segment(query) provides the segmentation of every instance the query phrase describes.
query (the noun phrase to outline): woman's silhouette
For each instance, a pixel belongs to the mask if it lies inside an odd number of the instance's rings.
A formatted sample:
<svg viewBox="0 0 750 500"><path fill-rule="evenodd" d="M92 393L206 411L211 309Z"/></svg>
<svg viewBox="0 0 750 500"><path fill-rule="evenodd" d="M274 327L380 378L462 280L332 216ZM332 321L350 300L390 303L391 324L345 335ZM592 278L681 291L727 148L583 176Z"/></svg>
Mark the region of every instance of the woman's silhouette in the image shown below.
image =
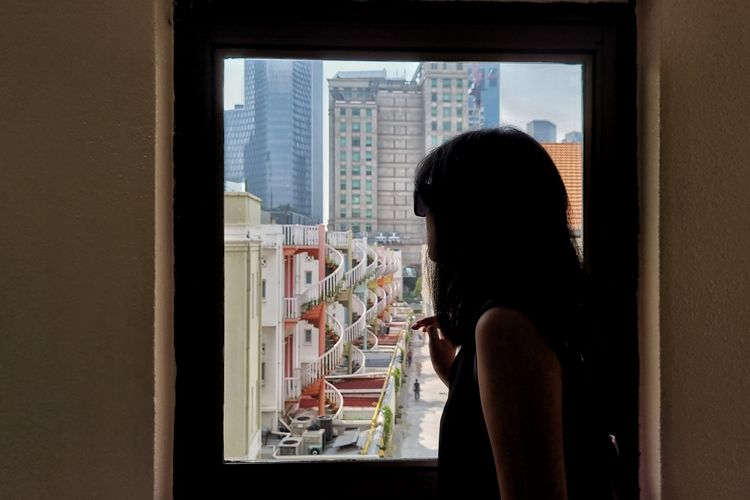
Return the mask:
<svg viewBox="0 0 750 500"><path fill-rule="evenodd" d="M593 455L577 384L582 345L584 277L574 239L568 225L567 195L558 171L544 148L528 135L510 128L465 132L432 151L422 160L415 174L414 212L426 220L429 262L425 274L431 290L435 315L416 322L412 327L428 332L431 360L438 375L450 388L440 426L439 469L441 493L450 499L474 490L483 492L481 498L526 499L607 498L608 488L587 462Z"/></svg>

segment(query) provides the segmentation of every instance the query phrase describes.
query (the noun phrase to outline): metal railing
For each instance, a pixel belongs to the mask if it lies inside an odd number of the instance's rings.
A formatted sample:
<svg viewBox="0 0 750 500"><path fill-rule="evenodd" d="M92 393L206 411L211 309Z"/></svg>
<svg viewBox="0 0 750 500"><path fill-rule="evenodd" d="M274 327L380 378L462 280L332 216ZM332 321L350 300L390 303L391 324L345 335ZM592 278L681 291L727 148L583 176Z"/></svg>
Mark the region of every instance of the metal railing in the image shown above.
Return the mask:
<svg viewBox="0 0 750 500"><path fill-rule="evenodd" d="M301 395L301 391L298 377L284 377L283 381L284 399L287 400L293 400L298 399Z"/></svg>
<svg viewBox="0 0 750 500"><path fill-rule="evenodd" d="M336 265L336 269L322 280L303 291L298 297L300 308L304 309L308 307L312 304L316 304L322 301L332 297L339 291L343 283L344 265L344 259L342 254L333 247L326 245L326 256L327 260L332 260Z"/></svg>
<svg viewBox="0 0 750 500"><path fill-rule="evenodd" d="M357 256L359 262L350 270L346 272L344 276L345 286L353 288L363 281L366 277L367 269L367 255L366 251L363 247L364 239L355 239L353 242L352 254Z"/></svg>
<svg viewBox="0 0 750 500"><path fill-rule="evenodd" d="M328 231L326 234L326 240L327 244L337 248L348 248L350 239L351 231Z"/></svg>
<svg viewBox="0 0 750 500"><path fill-rule="evenodd" d="M366 362L366 358L364 352L356 346L352 345L352 365L357 364L358 368L352 372L353 375L358 374L363 374L365 369Z"/></svg>
<svg viewBox="0 0 750 500"><path fill-rule="evenodd" d="M372 258L372 263L368 264L367 267L366 274L368 278L373 278L377 273L379 263L378 254L372 248L368 246L367 249L367 254L369 258Z"/></svg>
<svg viewBox="0 0 750 500"><path fill-rule="evenodd" d="M367 309L366 316L366 321L369 322L375 319L378 313L377 309L378 305L378 299L377 295L373 291L368 289L368 302L372 302L374 304Z"/></svg>
<svg viewBox="0 0 750 500"><path fill-rule="evenodd" d="M300 317L300 305L298 297L284 297L284 319L296 319Z"/></svg>
<svg viewBox="0 0 750 500"><path fill-rule="evenodd" d="M302 388L306 388L318 379L327 375L334 371L342 363L344 351L344 329L340 322L333 316L329 314L327 316L327 326L330 326L339 337L335 344L316 360L303 366L300 372L300 383Z"/></svg>
<svg viewBox="0 0 750 500"><path fill-rule="evenodd" d="M362 339L366 326L365 304L356 295L352 295L353 309L359 314L359 318L345 329L345 338L347 342L352 342L357 339Z"/></svg>
<svg viewBox="0 0 750 500"><path fill-rule="evenodd" d="M343 411L344 399L342 393L332 384L327 381L324 381L324 387L325 399L332 405L336 406L337 410L332 417L333 420L339 420Z"/></svg>
<svg viewBox="0 0 750 500"><path fill-rule="evenodd" d="M298 225L282 225L283 241L283 245L286 245L317 247L319 244L319 234L320 230L318 226Z"/></svg>

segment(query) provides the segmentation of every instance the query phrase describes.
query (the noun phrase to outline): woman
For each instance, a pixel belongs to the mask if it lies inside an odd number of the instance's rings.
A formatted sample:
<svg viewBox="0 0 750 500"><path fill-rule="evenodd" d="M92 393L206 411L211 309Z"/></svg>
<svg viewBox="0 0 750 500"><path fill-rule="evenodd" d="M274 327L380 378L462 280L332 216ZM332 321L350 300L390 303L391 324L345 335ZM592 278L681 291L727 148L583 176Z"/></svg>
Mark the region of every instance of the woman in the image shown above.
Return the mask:
<svg viewBox="0 0 750 500"><path fill-rule="evenodd" d="M426 274L430 282L435 315L419 321L411 327L428 332L432 364L437 374L450 388L440 426L439 467L441 493L447 498L479 492L479 498L527 499L608 498L604 477L587 462L596 454L596 443L590 435L582 396L580 363L583 325L583 274L569 226L567 196L557 169L544 149L528 135L510 128L466 132L430 152L419 165L415 174L414 213L426 218L429 262Z"/></svg>

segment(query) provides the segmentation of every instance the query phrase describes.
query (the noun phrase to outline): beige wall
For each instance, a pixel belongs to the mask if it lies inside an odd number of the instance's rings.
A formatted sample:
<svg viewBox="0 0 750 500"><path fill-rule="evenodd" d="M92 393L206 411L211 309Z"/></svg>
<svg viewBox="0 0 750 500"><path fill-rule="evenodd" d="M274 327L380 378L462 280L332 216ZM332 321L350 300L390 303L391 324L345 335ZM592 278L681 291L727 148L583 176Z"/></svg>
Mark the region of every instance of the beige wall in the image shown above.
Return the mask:
<svg viewBox="0 0 750 500"><path fill-rule="evenodd" d="M750 4L744 0L643 0L639 5L642 187L643 234L642 333L644 451L651 471L644 470L645 498L659 498L659 479L662 499L745 499L750 491L750 229L750 140L750 32L747 28ZM661 458L661 478L652 472ZM660 455L652 446L661 443Z"/></svg>
<svg viewBox="0 0 750 500"><path fill-rule="evenodd" d="M0 350L0 498L138 498L167 497L171 490L173 354L171 336L171 41L167 0L78 0L74 2L3 2L0 28Z"/></svg>
<svg viewBox="0 0 750 500"><path fill-rule="evenodd" d="M0 444L0 498L143 498L168 496L171 478L172 357L170 312L169 111L171 47L165 0L124 2L80 0L63 4L47 2L42 9L29 2L4 3L0 26L0 369ZM640 4L642 243L641 325L644 450L644 498L659 498L661 480L664 499L743 498L750 487L747 471L750 439L749 306L750 232L747 224L750 144L745 135L750 128L749 4L742 0L642 0Z"/></svg>

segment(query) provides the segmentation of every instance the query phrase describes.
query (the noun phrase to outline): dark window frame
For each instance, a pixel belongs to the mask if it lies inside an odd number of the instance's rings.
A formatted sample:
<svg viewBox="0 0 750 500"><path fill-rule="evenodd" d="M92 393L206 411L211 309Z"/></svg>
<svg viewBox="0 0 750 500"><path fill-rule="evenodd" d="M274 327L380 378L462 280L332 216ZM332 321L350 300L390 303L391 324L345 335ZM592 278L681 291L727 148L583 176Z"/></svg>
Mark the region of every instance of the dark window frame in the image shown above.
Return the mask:
<svg viewBox="0 0 750 500"><path fill-rule="evenodd" d="M611 348L619 355L611 361L615 398L611 412L616 420L625 467L625 498L638 498L638 370L636 288L637 284L637 208L635 70L635 4L541 4L469 2L338 2L335 9L300 6L258 7L214 0L175 2L175 131L174 142L175 346L177 367L174 457L174 495L181 498L245 495L263 479L273 488L287 489L289 484L320 484L320 498L328 498L331 491L318 480L335 474L339 491L358 491L358 498L382 498L382 491L360 486L363 478L389 482L400 495L429 498L436 494L436 464L434 460L317 463L251 464L224 463L222 447L223 350L223 201L222 58L226 56L352 59L558 61L586 59L584 202L586 264L598 294L608 299L599 306L607 317L616 318L609 327ZM304 487L306 495L316 497L316 488Z"/></svg>

